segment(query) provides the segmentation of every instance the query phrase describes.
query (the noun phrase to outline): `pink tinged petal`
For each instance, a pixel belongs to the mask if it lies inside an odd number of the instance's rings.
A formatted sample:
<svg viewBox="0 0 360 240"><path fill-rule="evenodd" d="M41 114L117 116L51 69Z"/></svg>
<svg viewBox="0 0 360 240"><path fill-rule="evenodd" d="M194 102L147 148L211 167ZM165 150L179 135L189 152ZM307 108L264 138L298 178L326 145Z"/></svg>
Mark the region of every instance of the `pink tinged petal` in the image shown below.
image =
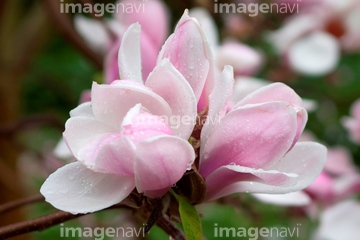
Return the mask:
<svg viewBox="0 0 360 240"><path fill-rule="evenodd" d="M93 83L92 90L92 108L96 118L114 128L115 129L120 131L120 127L123 119L129 110L137 104L139 103L150 112L155 115L164 116L171 116L171 110L168 104L165 100L148 88L141 84L139 84L133 81L122 80L120 81L115 81L110 85L98 85L97 83Z"/></svg>
<svg viewBox="0 0 360 240"><path fill-rule="evenodd" d="M214 71L211 68L212 54L204 33L200 25L197 20L188 16L187 9L176 27L175 31L166 41L158 57L158 64L163 58L168 58L175 67L185 78L188 81L194 92L197 100L199 100L201 95L210 71Z"/></svg>
<svg viewBox="0 0 360 240"><path fill-rule="evenodd" d="M122 134L128 138L134 145L138 145L142 141L155 136L162 135L173 135L170 127L166 124L164 119L159 116L153 115L145 111L146 109L142 108L140 103L138 104L130 110L124 119L122 127Z"/></svg>
<svg viewBox="0 0 360 240"><path fill-rule="evenodd" d="M319 175L322 170L326 160L326 148L320 144L312 142L302 142L296 144L292 150L286 154L286 156L278 159L271 165L264 167L264 170L254 170L254 172L263 171L263 176L269 175L269 179L271 180L270 174L273 174L274 179L279 181L277 185L275 181L271 183L265 178L261 178L266 181L256 181L258 178L248 178L244 181L238 181L226 187L215 186L213 192L207 196L210 199L214 199L234 193L247 191L253 193L257 193L280 194L299 191L309 186ZM227 177L229 173L224 171L221 175ZM215 180L214 176L213 174L209 176ZM223 176L217 175L218 179ZM258 174L257 177L262 176Z"/></svg>
<svg viewBox="0 0 360 240"><path fill-rule="evenodd" d="M315 180L315 181L311 183L311 185L306 188L306 192L307 192L316 199L325 202L330 202L334 200L335 195L334 186L334 182L332 178L328 175L326 173L322 172Z"/></svg>
<svg viewBox="0 0 360 240"><path fill-rule="evenodd" d="M262 168L274 161L282 158L292 145L296 133L297 119L296 113L292 107L287 103L283 102L269 102L262 104L245 106L230 112L223 118L221 122L212 132L206 144L200 167L200 173L205 177L220 166L227 165L233 163L241 166L253 168Z"/></svg>
<svg viewBox="0 0 360 240"><path fill-rule="evenodd" d="M213 91L209 97L209 101L210 101L206 125L205 123L201 132L201 157L205 148L205 145L210 134L215 126L217 126L222 118L224 117L227 109L227 104L230 100L233 89L234 82L233 69L231 66L225 66L225 67L215 84ZM202 157L200 161L204 158Z"/></svg>
<svg viewBox="0 0 360 240"><path fill-rule="evenodd" d="M90 102L91 100L91 91L89 90L84 90L81 94L79 102L81 103Z"/></svg>
<svg viewBox="0 0 360 240"><path fill-rule="evenodd" d="M140 83L143 83L141 68L141 64L140 41L140 36L141 26L137 23L133 23L127 30L124 34L122 40L119 51L118 59L120 78L123 79L127 79L136 81Z"/></svg>
<svg viewBox="0 0 360 240"><path fill-rule="evenodd" d="M110 36L104 26L101 22L97 20L93 20L89 18L86 18L80 15L76 15L74 19L74 26L79 34L80 34L89 45L92 48L101 53L106 51L110 45L111 44L111 40Z"/></svg>
<svg viewBox="0 0 360 240"><path fill-rule="evenodd" d="M337 240L341 239L352 240L359 240L360 230L359 226L360 218L360 204L353 200L346 200L348 201L341 202L335 205L324 210L320 217L320 224L316 234L313 240L320 240L324 239L331 240Z"/></svg>
<svg viewBox="0 0 360 240"><path fill-rule="evenodd" d="M195 7L190 10L189 13L190 16L197 19L201 25L203 29L213 51L219 46L219 40L218 31L215 23L214 20L208 11L204 8L199 7ZM212 53L215 54L215 52Z"/></svg>
<svg viewBox="0 0 360 240"><path fill-rule="evenodd" d="M91 103L90 102L86 102L77 106L77 107L70 111L70 117L86 117L95 119L95 117L92 111Z"/></svg>
<svg viewBox="0 0 360 240"><path fill-rule="evenodd" d="M309 35L298 40L291 46L287 53L287 57L291 68L300 73L317 76L326 74L334 70L338 63L340 56L340 47L336 38L329 34L320 31L309 34Z"/></svg>
<svg viewBox="0 0 360 240"><path fill-rule="evenodd" d="M100 172L111 173L119 175L128 176L133 176L134 174L135 149L135 146L127 138L123 137L122 138L110 142L104 145L100 150L96 158L95 163L95 167L96 171Z"/></svg>
<svg viewBox="0 0 360 240"><path fill-rule="evenodd" d="M153 45L159 50L168 35L169 22L169 14L167 9L165 5L162 1L156 0L141 1L131 0L122 0L117 2L127 7L132 6L134 10L130 12L125 10L120 9L117 13L116 17L119 22L128 26L134 23L138 22L142 27L143 32L147 34Z"/></svg>
<svg viewBox="0 0 360 240"><path fill-rule="evenodd" d="M207 189L206 196L206 200L212 200L233 193L237 192L258 193L264 193L258 190L258 185L266 185L269 190L276 186L284 185L287 186L295 185L298 175L293 173L286 173L275 170L267 170L250 168L232 164L232 165L223 166L217 169L206 178ZM233 192L229 191L229 189L232 191L234 186L237 186Z"/></svg>
<svg viewBox="0 0 360 240"><path fill-rule="evenodd" d="M67 165L59 169L48 177L40 189L41 194L45 197L46 201L58 209L75 214L94 212L103 209L120 202L128 196L135 187L133 177L126 177L110 174L97 173L92 171L84 166L80 162L76 162Z"/></svg>
<svg viewBox="0 0 360 240"><path fill-rule="evenodd" d="M253 194L254 197L262 202L280 206L296 206L296 207L309 205L311 203L311 199L310 198L306 193L302 191L297 191L299 192L295 192L284 194Z"/></svg>
<svg viewBox="0 0 360 240"><path fill-rule="evenodd" d="M226 65L230 65L234 67L234 71L236 75L251 75L257 72L263 64L263 56L259 52L252 48L244 44L238 42L234 40L229 39L222 44L217 51L217 65L221 68Z"/></svg>
<svg viewBox="0 0 360 240"><path fill-rule="evenodd" d="M302 100L296 92L292 89L286 85L282 83L274 83L258 89L247 96L235 105L234 108L248 104L254 104L267 102L274 101L282 101L287 102L293 105L296 105L301 106L302 104Z"/></svg>
<svg viewBox="0 0 360 240"><path fill-rule="evenodd" d="M149 76L145 85L150 88L168 103L172 110L172 116L168 124L170 125L174 134L175 135L185 139L188 139L192 133L197 113L197 104L195 96L190 85L177 69L170 63L168 59L163 59L160 63Z"/></svg>
<svg viewBox="0 0 360 240"><path fill-rule="evenodd" d="M346 175L356 173L357 171L356 167L354 166L351 154L347 148L341 147L335 147L333 148L329 148L328 151L328 156L325 167L325 170L330 173L337 176L340 175Z"/></svg>
<svg viewBox="0 0 360 240"><path fill-rule="evenodd" d="M195 157L194 151L191 145L186 141L180 138L171 136L159 136L144 141L138 144L136 151L135 174L136 187L139 192L144 192L146 196L155 197L160 197L168 191L174 183L175 184L182 177L186 170L190 169Z"/></svg>

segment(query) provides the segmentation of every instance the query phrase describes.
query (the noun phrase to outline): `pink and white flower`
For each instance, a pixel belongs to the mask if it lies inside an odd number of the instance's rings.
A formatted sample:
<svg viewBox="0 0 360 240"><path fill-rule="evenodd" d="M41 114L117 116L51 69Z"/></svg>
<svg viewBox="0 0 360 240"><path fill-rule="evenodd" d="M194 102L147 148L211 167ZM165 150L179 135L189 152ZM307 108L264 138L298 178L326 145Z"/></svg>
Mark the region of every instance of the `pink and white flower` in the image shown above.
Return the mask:
<svg viewBox="0 0 360 240"><path fill-rule="evenodd" d="M168 59L163 59L151 73L144 84L141 75L140 38L140 24L133 24L124 35L119 52L119 64L120 74L124 80L116 81L109 85L100 85L93 83L91 95L91 102L81 104L70 113L71 117L66 123L65 130L63 136L69 148L78 161L67 165L59 169L46 180L41 189L41 193L45 196L46 200L58 209L74 213L83 213L96 211L105 208L121 201L129 195L135 188L149 197L159 197L166 193L170 187L180 179L186 170L190 169L195 157L194 149L187 141L192 132L197 114L197 101L192 87ZM176 123L165 122L173 116L187 116L192 121Z"/></svg>
<svg viewBox="0 0 360 240"><path fill-rule="evenodd" d="M222 74L222 81L217 81L210 98L210 103L208 115L208 123L204 127L201 134L201 151L199 172L206 179L207 189L206 200L215 199L236 192L265 193L276 194L293 192L304 188L311 184L320 173L325 163L326 157L326 149L323 145L313 142L296 143L305 126L307 119L307 113L302 106L301 98L291 89L282 83L275 83L259 89L237 103L232 109L228 110L228 103L232 94L233 76L231 67L226 67Z"/></svg>

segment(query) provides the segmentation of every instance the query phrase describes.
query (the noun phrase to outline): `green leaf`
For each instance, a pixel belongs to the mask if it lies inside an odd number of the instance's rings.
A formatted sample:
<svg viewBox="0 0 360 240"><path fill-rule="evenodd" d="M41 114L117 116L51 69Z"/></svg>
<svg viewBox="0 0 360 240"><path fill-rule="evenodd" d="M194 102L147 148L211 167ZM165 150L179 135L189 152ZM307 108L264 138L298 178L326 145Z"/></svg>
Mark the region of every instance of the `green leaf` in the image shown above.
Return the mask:
<svg viewBox="0 0 360 240"><path fill-rule="evenodd" d="M186 239L191 240L201 240L203 235L202 231L202 227L199 215L196 210L195 208L186 198L176 194L175 192L171 190L172 195L175 197L179 204L179 211L182 223L186 237Z"/></svg>

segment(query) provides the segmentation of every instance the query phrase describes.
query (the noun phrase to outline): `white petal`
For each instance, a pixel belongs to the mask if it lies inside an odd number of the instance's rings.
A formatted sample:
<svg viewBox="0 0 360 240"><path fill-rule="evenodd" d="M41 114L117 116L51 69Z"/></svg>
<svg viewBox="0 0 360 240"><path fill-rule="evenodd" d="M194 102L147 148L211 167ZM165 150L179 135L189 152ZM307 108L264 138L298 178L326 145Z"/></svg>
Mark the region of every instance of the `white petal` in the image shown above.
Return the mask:
<svg viewBox="0 0 360 240"><path fill-rule="evenodd" d="M138 82L143 83L141 68L141 63L140 42L140 38L141 26L137 23L133 23L128 29L123 36L119 51L118 60L119 65L120 79L133 80Z"/></svg>
<svg viewBox="0 0 360 240"><path fill-rule="evenodd" d="M316 235L315 240L324 240L322 239L331 240L337 240L341 239L352 240L358 240L360 235L360 230L359 226L360 218L360 204L352 200L347 200L349 201L342 202L325 210L322 214L320 220L320 225Z"/></svg>
<svg viewBox="0 0 360 240"><path fill-rule="evenodd" d="M310 197L304 192L302 191L297 191L299 192L295 192L284 194L252 194L252 197L253 196L262 202L281 206L303 206L308 205L311 201Z"/></svg>
<svg viewBox="0 0 360 240"><path fill-rule="evenodd" d="M80 35L87 41L91 48L92 48L99 52L104 52L107 50L111 43L111 39L105 28L101 22L97 20L89 19L91 18L86 18L80 15L76 15L74 19L74 26Z"/></svg>
<svg viewBox="0 0 360 240"><path fill-rule="evenodd" d="M41 194L45 196L46 201L53 205L56 208L73 214L94 212L108 207L120 202L124 199L131 193L135 186L133 177L126 177L110 174L106 174L94 172L84 166L80 162L76 162L67 165L59 169L48 177L40 189Z"/></svg>
<svg viewBox="0 0 360 240"><path fill-rule="evenodd" d="M334 70L338 63L340 55L340 47L338 41L331 35L327 33L321 32L315 32L305 37L300 39L293 44L289 49L287 54L290 66L297 72L309 75L323 75L328 73Z"/></svg>

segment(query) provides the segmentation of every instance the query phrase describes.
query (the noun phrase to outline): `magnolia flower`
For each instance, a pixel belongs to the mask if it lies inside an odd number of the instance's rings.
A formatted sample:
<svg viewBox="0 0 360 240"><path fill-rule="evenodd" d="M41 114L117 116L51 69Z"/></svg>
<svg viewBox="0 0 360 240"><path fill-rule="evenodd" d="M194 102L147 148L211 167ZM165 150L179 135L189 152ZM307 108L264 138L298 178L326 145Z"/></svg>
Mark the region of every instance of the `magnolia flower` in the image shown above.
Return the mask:
<svg viewBox="0 0 360 240"><path fill-rule="evenodd" d="M317 4L309 5L304 12L289 17L283 27L269 34L269 39L279 53L283 55L289 66L294 70L300 73L310 75L324 75L334 70L338 63L340 56L340 49L349 50L355 50L360 48L360 32L358 27L360 8L360 2L356 0L343 1L329 0L322 0Z"/></svg>
<svg viewBox="0 0 360 240"><path fill-rule="evenodd" d="M141 40L142 73L145 80L155 66L158 53L168 34L169 20L167 8L162 1L158 0L139 1L137 0L119 0L114 4L122 6L131 7L138 9L130 12L123 11L115 12L113 18L104 22L87 18L80 15L76 16L74 20L75 27L79 33L88 43L95 50L102 53L106 53L104 66L105 74L105 82L109 83L119 78L119 72L117 60L117 55L120 45L122 36L127 28L133 23L139 22L142 27ZM115 35L111 36L109 29ZM121 7L116 9L122 10ZM153 17L155 13L156 17Z"/></svg>
<svg viewBox="0 0 360 240"><path fill-rule="evenodd" d="M312 142L296 143L305 126L307 119L307 113L301 105L301 99L292 89L281 83L275 83L259 89L237 103L232 109L228 110L228 102L232 93L233 77L231 67L226 67L222 74L222 81L217 81L210 98L210 104L208 114L208 122L204 125L201 135L201 144L199 173L206 179L207 188L206 199L211 200L236 192L265 193L277 194L297 191L306 187L320 174L326 159L326 148L318 143Z"/></svg>
<svg viewBox="0 0 360 240"><path fill-rule="evenodd" d="M352 104L350 112L351 116L352 117L346 117L342 119L342 122L344 126L348 131L350 135L350 139L354 142L356 143L360 143L360 99L359 99Z"/></svg>
<svg viewBox="0 0 360 240"><path fill-rule="evenodd" d="M192 132L197 113L196 108L197 101L193 90L186 80L168 59L163 59L148 76L145 85L142 80L141 71L140 42L140 24L133 24L124 35L119 52L119 70L123 80L115 81L111 85L93 83L91 94L91 102L83 103L70 112L70 118L66 123L63 136L69 148L78 161L67 165L59 169L47 179L40 190L48 202L58 209L74 213L83 213L96 211L105 208L121 201L129 195L135 188L139 192L150 197L160 197L167 192L169 188L181 178L186 170L190 169L195 157L194 149L187 141ZM175 122L167 121L173 117L187 117L188 121Z"/></svg>
<svg viewBox="0 0 360 240"><path fill-rule="evenodd" d="M263 57L260 52L240 42L233 39L225 39L220 46L219 42L219 38L216 26L213 20L208 11L204 8L194 8L190 10L190 16L195 17L201 24L211 45L213 53L214 53L217 65L219 69L223 69L227 65L231 65L234 69L234 71L237 76L244 75L252 75L258 71L262 66L264 61Z"/></svg>

